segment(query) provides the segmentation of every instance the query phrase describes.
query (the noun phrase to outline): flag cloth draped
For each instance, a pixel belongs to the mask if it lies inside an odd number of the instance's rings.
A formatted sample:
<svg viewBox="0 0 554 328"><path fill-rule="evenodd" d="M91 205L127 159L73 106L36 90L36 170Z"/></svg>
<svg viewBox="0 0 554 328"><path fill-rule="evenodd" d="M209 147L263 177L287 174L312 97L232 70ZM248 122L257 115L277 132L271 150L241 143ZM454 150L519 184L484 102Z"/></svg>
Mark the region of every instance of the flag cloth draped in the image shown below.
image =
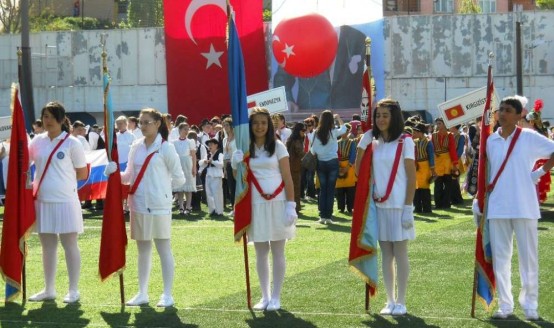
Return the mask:
<svg viewBox="0 0 554 328"><path fill-rule="evenodd" d="M486 309L489 310L494 299L495 291L495 279L493 269L493 264L492 251L489 236L489 223L486 219L487 207L487 194L486 187L488 179L489 169L486 151L487 140L491 133L492 126L491 122L493 103L494 85L492 75L492 68L489 64L488 72L487 87L487 95L481 124L479 157L478 168L478 181L477 200L482 213L476 235L475 266L477 280L475 288L480 301L484 304Z"/></svg>
<svg viewBox="0 0 554 328"><path fill-rule="evenodd" d="M351 236L349 256L349 263L352 270L358 273L361 277L369 286L370 295L375 296L378 277L377 236L377 226L376 207L371 195L373 194L372 187L373 183L371 174L372 166L372 145L370 143L364 153L361 163L356 190L353 213Z"/></svg>
<svg viewBox="0 0 554 328"><path fill-rule="evenodd" d="M198 123L203 119L230 112L227 73L228 69L226 39L227 16L226 11L226 0L164 0L164 10L167 82L168 110L174 117L179 114L185 114L190 122ZM267 90L268 84L262 16L263 8L263 1L237 0L230 1L236 13L235 22L240 29L239 36L242 43L244 52L248 94L252 94ZM200 88L198 81L203 81Z"/></svg>
<svg viewBox="0 0 554 328"><path fill-rule="evenodd" d="M361 103L362 119L361 125L364 132L371 129L372 123L372 108L373 96L371 78L371 67L366 65L366 68L363 75L362 82L362 99Z"/></svg>
<svg viewBox="0 0 554 328"><path fill-rule="evenodd" d="M126 261L125 253L127 244L127 238L123 211L121 178L119 169L108 177L106 192L106 197L104 203L103 216L99 262L99 272L101 280L104 281L113 275L119 274L124 270ZM104 113L106 140L106 151L109 160L118 163L117 140L115 136L114 116L110 92L110 77L106 66L104 68L103 78L104 94Z"/></svg>
<svg viewBox="0 0 554 328"><path fill-rule="evenodd" d="M12 125L8 171L7 191L6 195L0 254L0 271L6 282L6 289L5 298L7 302L16 298L22 290L22 271L26 254L26 247L25 242L35 222L35 210L32 192L29 164L28 139L25 128L25 121L23 111L19 97L19 92L17 84L12 84Z"/></svg>
<svg viewBox="0 0 554 328"><path fill-rule="evenodd" d="M234 235L235 241L239 241L247 230L251 222L252 209L249 170L248 171L250 137L249 130L249 122L246 92L246 84L244 64L242 53L241 45L233 18L229 17L229 26L228 57L229 66L228 75L233 125L237 149L242 150L244 154L244 161L238 165L236 179L236 190L234 216Z"/></svg>

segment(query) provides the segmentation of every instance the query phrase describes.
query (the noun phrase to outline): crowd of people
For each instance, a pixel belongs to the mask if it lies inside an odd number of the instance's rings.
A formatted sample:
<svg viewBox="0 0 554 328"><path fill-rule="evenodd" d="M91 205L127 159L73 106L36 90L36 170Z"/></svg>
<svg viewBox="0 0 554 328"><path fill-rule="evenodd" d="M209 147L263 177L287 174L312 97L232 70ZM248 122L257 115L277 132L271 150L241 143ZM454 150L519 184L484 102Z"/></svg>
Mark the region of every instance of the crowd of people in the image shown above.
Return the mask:
<svg viewBox="0 0 554 328"><path fill-rule="evenodd" d="M298 122L288 123L281 113L272 115L264 108L254 108L250 116L249 168L253 182L252 193L252 223L247 232L249 241L255 243L256 263L262 297L255 310L278 310L281 306L280 297L286 270L285 242L295 236L295 223L305 203L317 199L319 224L332 225L336 199L338 212L351 214L354 208L354 197L358 174L366 151L371 148L371 190L368 201L378 222L378 236L382 257L382 269L387 301L380 314L401 315L407 314L406 297L409 271L408 242L415 239L414 214L425 215L436 209L447 210L453 206L465 206L463 194L469 199L475 197L477 186L481 118L463 125L447 128L441 117L428 124L419 116L404 117L399 103L389 98L377 103L371 117L373 128L363 132L360 116L355 114L347 124L338 114L327 110ZM119 171L123 185L128 185L128 196L123 205L130 218L131 238L136 241L138 250L138 293L126 303L131 307L149 303L148 288L153 240L160 258L164 290L157 305L164 308L174 304L172 293L175 263L170 244L172 214L174 205L183 218L201 210L201 204L206 203L210 218L232 217L235 198L235 169L246 159L235 143L232 118L227 115L203 120L199 126L189 124L187 117L179 114L173 122L172 116L147 107L138 118L121 116L115 120L119 162L108 162L104 174L108 176ZM513 311L514 304L511 292L511 275L512 235L516 234L522 283L521 305L528 319L538 319L538 298L537 221L540 217L539 204L545 201L550 187L550 170L554 164L554 144L548 122L541 119L542 101L537 101L532 111L526 110L527 98L515 96L503 99L493 118L495 126L486 148L491 173L485 217L491 224L491 240L499 298L499 309L493 317L506 319ZM33 186L37 222L36 227L41 243L45 288L30 297L29 301L44 301L56 298L55 282L58 238L64 248L70 288L63 302L72 303L80 299L78 288L81 260L77 240L83 229L82 209L93 209L90 201L80 202L76 188L78 180L87 178L86 152L105 148L103 129L95 125L89 128L79 121L69 123L62 103L50 102L41 110L41 119L34 122L29 151L36 170ZM3 142L0 154L4 171L0 183L5 193L8 143ZM317 159L316 169L305 167L302 160L309 152ZM519 201L513 191L515 187L525 189L525 201ZM472 209L478 219L484 214L474 199ZM269 256L272 252L273 288L271 292ZM102 200L96 200L95 210L102 209Z"/></svg>

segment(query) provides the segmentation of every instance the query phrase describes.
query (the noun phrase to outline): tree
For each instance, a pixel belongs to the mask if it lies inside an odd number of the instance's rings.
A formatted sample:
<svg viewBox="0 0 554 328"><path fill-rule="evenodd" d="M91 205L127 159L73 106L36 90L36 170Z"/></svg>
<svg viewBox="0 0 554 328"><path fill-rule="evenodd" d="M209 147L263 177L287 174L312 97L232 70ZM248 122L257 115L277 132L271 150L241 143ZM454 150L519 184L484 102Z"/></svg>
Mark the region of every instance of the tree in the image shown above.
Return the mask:
<svg viewBox="0 0 554 328"><path fill-rule="evenodd" d="M7 33L15 33L19 31L20 25L20 9L17 0L0 0L0 31Z"/></svg>
<svg viewBox="0 0 554 328"><path fill-rule="evenodd" d="M463 14L468 14L481 13L481 9L476 0L461 0L460 3L458 10L458 13Z"/></svg>
<svg viewBox="0 0 554 328"><path fill-rule="evenodd" d="M549 10L554 9L554 0L536 0L536 6L542 10Z"/></svg>
<svg viewBox="0 0 554 328"><path fill-rule="evenodd" d="M160 27L164 25L163 0L130 0L128 7L128 22L131 27Z"/></svg>

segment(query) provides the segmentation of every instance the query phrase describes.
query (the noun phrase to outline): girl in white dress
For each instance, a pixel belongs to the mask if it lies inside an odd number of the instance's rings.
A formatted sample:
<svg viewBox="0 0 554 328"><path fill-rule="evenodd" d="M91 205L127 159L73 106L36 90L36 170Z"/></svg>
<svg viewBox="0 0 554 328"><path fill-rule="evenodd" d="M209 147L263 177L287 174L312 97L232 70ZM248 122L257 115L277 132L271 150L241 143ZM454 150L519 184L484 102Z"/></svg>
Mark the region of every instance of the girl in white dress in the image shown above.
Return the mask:
<svg viewBox="0 0 554 328"><path fill-rule="evenodd" d="M293 184L289 164L288 153L284 144L276 139L269 112L264 108L255 107L250 114L250 155L249 168L263 191L264 197L252 183L250 187L252 194L252 218L248 233L248 240L254 243L256 254L256 266L263 298L254 306L254 310L260 310L275 311L280 309L280 296L286 268L285 255L285 248L286 240L295 237L295 223L297 218ZM269 267L269 253L271 249L273 264L273 293L270 292ZM233 156L233 165L242 161L243 153L238 149Z"/></svg>
<svg viewBox="0 0 554 328"><path fill-rule="evenodd" d="M182 185L173 190L173 191L177 193L177 200L179 208L179 212L182 214L189 214L191 210L192 192L196 192L196 180L197 166L192 164L196 162L196 145L195 141L187 138L190 129L188 123L181 123L178 127L180 137L172 142L179 156L181 167L185 177L186 182ZM186 196L186 208L184 204L184 196Z"/></svg>
<svg viewBox="0 0 554 328"><path fill-rule="evenodd" d="M185 180L178 156L173 145L167 141L168 131L167 125L163 122L161 113L154 109L148 108L141 111L139 122L144 137L135 141L131 147L128 164L125 171L121 174L122 184L130 184L129 198L131 238L137 241L138 255L138 274L139 292L130 300L126 304L131 307L149 303L148 290L148 284L152 259L152 240L154 240L159 255L162 268L163 284L163 292L157 305L159 307L168 307L174 304L172 292L175 264L170 245L171 228L172 190L184 184ZM111 161L106 168L106 175L115 172L117 165Z"/></svg>
<svg viewBox="0 0 554 328"><path fill-rule="evenodd" d="M368 195L375 200L378 226L378 238L381 250L383 278L387 295L387 302L380 314L403 315L407 313L406 305L406 294L409 271L408 250L408 241L415 238L413 210L413 200L415 192L415 146L411 137L403 134L404 125L400 105L395 100L385 99L379 102L376 109L373 113L374 128L372 133L366 133L359 142L356 167L357 171L366 148L371 142L373 151L372 170L374 195ZM396 152L400 149L401 152L396 162ZM397 170L394 176L393 169L396 165ZM397 285L397 296L395 296L395 285ZM390 185L392 189L387 193ZM396 271L394 266L396 262Z"/></svg>
<svg viewBox="0 0 554 328"><path fill-rule="evenodd" d="M88 174L86 160L83 147L78 139L69 134L69 125L63 105L57 102L50 102L42 109L41 116L44 128L48 133L37 134L29 145L30 160L35 162L36 174L33 184L33 192L35 196L36 225L35 227L41 241L45 288L40 292L30 297L29 301L39 301L52 300L56 298L55 284L57 256L58 235L64 249L69 279L69 292L64 298L64 302L73 303L79 300L78 284L80 273L81 256L77 241L78 234L83 233L83 218L77 191L77 180L86 179Z"/></svg>

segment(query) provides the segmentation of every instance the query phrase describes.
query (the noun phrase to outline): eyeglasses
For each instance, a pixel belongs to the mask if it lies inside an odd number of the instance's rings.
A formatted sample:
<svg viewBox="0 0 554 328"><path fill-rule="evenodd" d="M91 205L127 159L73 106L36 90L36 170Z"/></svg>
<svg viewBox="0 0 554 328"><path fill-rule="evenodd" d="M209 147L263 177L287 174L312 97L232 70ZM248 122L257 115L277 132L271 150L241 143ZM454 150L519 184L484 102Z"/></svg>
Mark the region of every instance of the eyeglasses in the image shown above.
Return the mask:
<svg viewBox="0 0 554 328"><path fill-rule="evenodd" d="M139 125L142 126L147 126L155 122L156 121L139 121Z"/></svg>

